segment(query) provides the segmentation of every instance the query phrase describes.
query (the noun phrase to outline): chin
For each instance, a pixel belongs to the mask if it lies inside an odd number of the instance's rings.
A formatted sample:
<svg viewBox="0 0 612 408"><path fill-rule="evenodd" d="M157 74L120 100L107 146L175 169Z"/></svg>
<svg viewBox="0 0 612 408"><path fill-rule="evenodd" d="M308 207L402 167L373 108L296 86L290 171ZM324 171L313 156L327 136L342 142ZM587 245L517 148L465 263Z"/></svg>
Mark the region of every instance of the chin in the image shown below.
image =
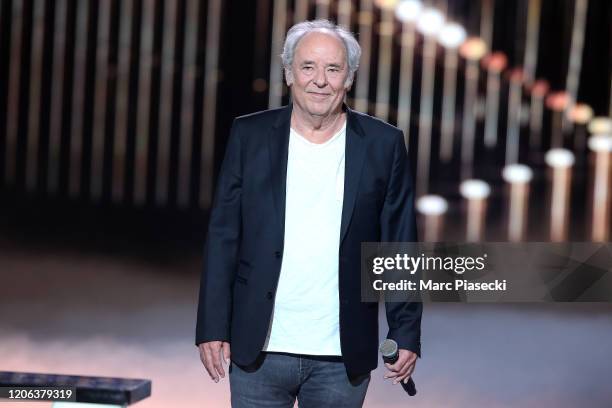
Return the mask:
<svg viewBox="0 0 612 408"><path fill-rule="evenodd" d="M314 116L325 116L329 114L330 110L330 108L326 106L327 107L313 106L309 106L308 113Z"/></svg>

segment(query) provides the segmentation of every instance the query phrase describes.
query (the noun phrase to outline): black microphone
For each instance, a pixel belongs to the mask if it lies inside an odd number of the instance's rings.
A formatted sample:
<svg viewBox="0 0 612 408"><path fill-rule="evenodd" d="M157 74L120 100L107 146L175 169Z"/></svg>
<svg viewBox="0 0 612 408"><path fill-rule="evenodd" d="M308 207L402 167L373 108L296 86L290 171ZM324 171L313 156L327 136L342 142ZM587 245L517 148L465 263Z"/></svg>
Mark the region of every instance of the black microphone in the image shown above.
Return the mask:
<svg viewBox="0 0 612 408"><path fill-rule="evenodd" d="M384 363L394 364L398 358L398 345L394 340L390 339L385 339L380 345L379 350L382 355ZM411 396L416 395L416 389L415 384L411 376L406 384L404 381L399 381L405 391Z"/></svg>

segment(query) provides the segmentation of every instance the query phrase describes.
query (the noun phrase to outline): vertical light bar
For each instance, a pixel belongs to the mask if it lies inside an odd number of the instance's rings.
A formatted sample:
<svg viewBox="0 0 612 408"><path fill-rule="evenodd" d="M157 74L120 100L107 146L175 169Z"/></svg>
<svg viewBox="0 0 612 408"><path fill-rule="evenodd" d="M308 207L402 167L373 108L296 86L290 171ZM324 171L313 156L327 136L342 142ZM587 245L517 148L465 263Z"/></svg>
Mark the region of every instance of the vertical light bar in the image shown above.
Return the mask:
<svg viewBox="0 0 612 408"><path fill-rule="evenodd" d="M586 23L588 0L575 0L575 8L574 12L570 52L569 57L569 65L566 80L566 87L569 97L569 104L564 113L576 102L579 85L582 61ZM562 131L564 135L571 130L571 122L567 120L565 113L562 118Z"/></svg>
<svg viewBox="0 0 612 408"><path fill-rule="evenodd" d="M571 172L575 159L573 153L568 150L561 148L553 148L546 153L545 158L545 163L553 169L552 185L551 206L550 231L551 242L561 242L567 240L568 232L568 218L570 202L571 176Z"/></svg>
<svg viewBox="0 0 612 408"><path fill-rule="evenodd" d="M542 127L544 107L544 100L549 88L548 82L544 80L537 80L531 84L531 96L529 120L529 127L530 131L529 136L529 144L531 150L536 150L541 148L542 140Z"/></svg>
<svg viewBox="0 0 612 408"><path fill-rule="evenodd" d="M425 195L429 189L429 181L431 150L431 135L433 111L435 74L436 50L436 37L443 26L444 22L444 16L436 9L431 8L423 10L417 23L417 29L424 35L423 58L419 118L418 140L417 175L416 196Z"/></svg>
<svg viewBox="0 0 612 408"><path fill-rule="evenodd" d="M475 115L474 108L477 96L479 71L478 61L485 55L487 49L486 44L482 39L475 37L467 39L460 48L460 55L466 59L465 76L465 86L462 125L461 164L461 179L471 178L473 169L474 142L475 124Z"/></svg>
<svg viewBox="0 0 612 408"><path fill-rule="evenodd" d="M319 19L327 19L329 18L329 14L330 0L316 0L316 18Z"/></svg>
<svg viewBox="0 0 612 408"><path fill-rule="evenodd" d="M410 127L412 104L411 102L413 78L414 52L415 41L416 37L415 33L414 24L407 23L403 23L402 27L400 66L399 93L398 100L397 125L404 133L405 145L407 150L409 150L410 131Z"/></svg>
<svg viewBox="0 0 612 408"><path fill-rule="evenodd" d="M381 13L381 20L379 24L379 54L378 59L377 90L375 115L384 121L388 121L389 109L391 70L394 26L394 14L392 9L383 6Z"/></svg>
<svg viewBox="0 0 612 408"><path fill-rule="evenodd" d="M609 101L609 111L608 116L611 117L612 117L612 76L611 74L610 84Z"/></svg>
<svg viewBox="0 0 612 408"><path fill-rule="evenodd" d="M196 65L197 39L197 27L198 19L197 0L187 0L186 5L186 25L184 59L184 71L183 80L181 125L179 145L178 180L178 194L177 201L179 206L185 208L189 205L191 158L192 138L194 113L193 109L195 89Z"/></svg>
<svg viewBox="0 0 612 408"><path fill-rule="evenodd" d="M174 58L174 53L176 30L176 20L178 1L176 0L164 1L164 29L161 60L161 81L160 104L160 114L159 133L157 149L157 162L155 199L157 205L162 205L166 204L168 199L169 179L169 170L171 135L171 119L173 86Z"/></svg>
<svg viewBox="0 0 612 408"><path fill-rule="evenodd" d="M308 18L309 0L297 0L295 1L294 24L300 22L307 20Z"/></svg>
<svg viewBox="0 0 612 408"><path fill-rule="evenodd" d="M423 242L437 242L441 241L444 218L444 214L447 212L448 206L447 200L440 196L436 195L424 195L417 199L415 206L418 212L424 216Z"/></svg>
<svg viewBox="0 0 612 408"><path fill-rule="evenodd" d="M522 84L523 78L522 69L518 68L514 68L510 73L509 82L510 82L509 89L508 111L506 139L505 165L513 164L518 162L519 155L520 129L520 119L522 92Z"/></svg>
<svg viewBox="0 0 612 408"><path fill-rule="evenodd" d="M588 142L589 149L595 154L595 175L593 189L593 208L592 231L592 240L598 242L604 242L609 240L610 218L610 183L612 144L612 134L606 135L595 135L590 138Z"/></svg>
<svg viewBox="0 0 612 408"><path fill-rule="evenodd" d="M481 180L475 179L464 180L460 185L460 193L467 202L466 242L478 242L483 240L484 236L484 228L486 216L487 200L491 190L489 184Z"/></svg>
<svg viewBox="0 0 612 408"><path fill-rule="evenodd" d="M215 130L216 105L218 78L218 57L220 41L221 15L221 0L208 0L206 47L204 96L203 129L202 151L201 155L200 200L200 206L206 208L210 206L212 194L212 185L214 154Z"/></svg>
<svg viewBox="0 0 612 408"><path fill-rule="evenodd" d="M487 72L487 76L485 112L485 119L484 142L485 146L492 148L497 145L498 124L500 91L500 74L505 68L507 63L507 59L504 53L500 52L496 52L491 54L483 59L483 66Z"/></svg>
<svg viewBox="0 0 612 408"><path fill-rule="evenodd" d="M27 134L26 183L27 190L31 192L36 188L38 161L39 139L40 139L39 130L41 107L42 58L43 54L44 14L45 0L34 0L34 6L33 33L32 56L31 62L32 66L30 75L30 111L28 123L29 128Z"/></svg>
<svg viewBox="0 0 612 408"><path fill-rule="evenodd" d="M95 106L93 122L92 147L90 191L93 201L100 201L102 193L103 171L103 160L105 145L105 125L107 90L108 64L108 59L110 35L110 13L111 1L102 1L99 5L99 15L98 13L99 24L97 38L96 70L94 102Z"/></svg>
<svg viewBox="0 0 612 408"><path fill-rule="evenodd" d="M60 154L62 115L62 109L64 70L64 60L66 36L66 24L67 0L57 0L55 12L55 37L53 61L52 74L52 88L50 120L49 147L47 183L47 191L52 194L57 193L59 181Z"/></svg>
<svg viewBox="0 0 612 408"><path fill-rule="evenodd" d="M352 2L353 0L338 0L338 11L337 16L338 24L344 27L350 31L351 29Z"/></svg>
<svg viewBox="0 0 612 408"><path fill-rule="evenodd" d="M533 172L528 166L521 164L511 164L504 168L502 174L503 179L510 185L509 214L508 221L508 239L512 242L519 242L525 239L525 231L527 223L528 209L529 184L533 176Z"/></svg>
<svg viewBox="0 0 612 408"><path fill-rule="evenodd" d="M254 79L252 83L252 89L257 95L258 100L263 97L263 93L268 91L269 84L267 78L267 51L266 47L254 46L253 69ZM253 39L254 44L262 44L266 42L268 38L267 27L269 27L269 8L270 0L264 0L259 2L255 18L255 31ZM295 3L297 8L301 7L301 4L305 4L306 7L302 14L307 15L307 10L308 3L301 0ZM294 10L294 23L298 23L298 14L303 12L298 10Z"/></svg>
<svg viewBox="0 0 612 408"><path fill-rule="evenodd" d="M442 103L442 112L441 135L439 155L442 161L447 162L452 158L452 153L454 141L454 131L457 75L458 57L457 48L465 41L466 33L463 27L455 23L445 24L438 37L438 41L445 47L444 68L444 79Z"/></svg>
<svg viewBox="0 0 612 408"><path fill-rule="evenodd" d="M372 0L360 0L360 10L358 15L359 27L359 40L362 51L360 67L359 71L357 75L357 80L355 94L355 104L354 106L357 111L368 113L369 97L370 69L371 59L372 35L372 25L373 21Z"/></svg>
<svg viewBox="0 0 612 408"><path fill-rule="evenodd" d="M146 200L147 170L148 162L148 149L150 133L149 124L149 116L151 88L151 70L153 63L154 10L155 6L154 0L144 0L142 8L143 13L142 17L141 34L140 62L139 83L138 87L139 91L139 98L140 102L138 106L136 132L135 158L134 175L135 180L134 185L134 201L136 205L143 205Z"/></svg>
<svg viewBox="0 0 612 408"><path fill-rule="evenodd" d="M593 117L594 111L589 105L582 103L576 103L568 112L570 120L575 124L574 129L573 148L580 153L584 152L586 145L586 127Z"/></svg>
<svg viewBox="0 0 612 408"><path fill-rule="evenodd" d="M402 25L401 45L398 100L397 115L397 126L403 131L406 149L409 150L410 130L412 103L412 92L414 61L414 53L416 38L416 29L415 24L422 10L422 2L415 0L403 0L397 6L395 12L397 18L401 21Z"/></svg>
<svg viewBox="0 0 612 408"><path fill-rule="evenodd" d="M14 1L13 6L10 59L9 78L8 83L7 126L5 158L5 181L7 185L12 185L15 183L16 171L16 153L18 122L19 102L20 98L19 91L19 84L21 80L22 41L23 7L22 1Z"/></svg>
<svg viewBox="0 0 612 408"><path fill-rule="evenodd" d="M488 49L492 49L493 28L494 16L494 0L481 0L481 7L480 36L485 43Z"/></svg>
<svg viewBox="0 0 612 408"><path fill-rule="evenodd" d="M537 59L539 39L541 4L541 0L528 0L528 7L527 20L524 61L524 76L526 84L531 85L535 79L537 64Z"/></svg>
<svg viewBox="0 0 612 408"><path fill-rule="evenodd" d="M71 123L70 154L69 179L69 194L72 198L78 196L80 192L81 169L83 150L83 121L85 82L86 59L87 37L87 22L89 2L79 2L75 3L77 10L74 69L74 76L72 100L73 100Z"/></svg>
<svg viewBox="0 0 612 408"><path fill-rule="evenodd" d="M549 94L546 99L546 106L552 111L551 124L551 148L563 147L564 143L562 128L563 114L570 104L571 103L570 98L568 93L564 91L560 91Z"/></svg>
<svg viewBox="0 0 612 408"><path fill-rule="evenodd" d="M282 106L283 86L284 86L282 65L279 59L282 52L283 40L285 33L287 17L287 0L274 0L273 11L273 19L270 69L269 108L274 108Z"/></svg>
<svg viewBox="0 0 612 408"><path fill-rule="evenodd" d="M126 152L127 132L127 119L129 84L130 40L132 17L134 5L134 0L124 0L120 3L122 7L120 12L119 31L118 61L117 66L117 88L116 111L114 147L112 169L112 184L111 193L113 202L119 202L123 201L125 178Z"/></svg>

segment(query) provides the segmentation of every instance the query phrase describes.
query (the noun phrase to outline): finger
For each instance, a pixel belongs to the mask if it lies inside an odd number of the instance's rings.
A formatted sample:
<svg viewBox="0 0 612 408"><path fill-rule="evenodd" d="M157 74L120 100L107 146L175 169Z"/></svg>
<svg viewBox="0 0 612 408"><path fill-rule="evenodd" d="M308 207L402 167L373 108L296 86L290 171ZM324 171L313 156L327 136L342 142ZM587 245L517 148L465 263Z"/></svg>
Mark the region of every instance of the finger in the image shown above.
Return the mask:
<svg viewBox="0 0 612 408"><path fill-rule="evenodd" d="M398 376L399 374L399 372L387 371L384 376L385 379L392 378L394 378Z"/></svg>
<svg viewBox="0 0 612 408"><path fill-rule="evenodd" d="M212 348L212 362L214 369L218 372L222 379L223 377L224 379L225 373L221 363L221 344L220 342L212 345L211 350Z"/></svg>
<svg viewBox="0 0 612 408"><path fill-rule="evenodd" d="M406 384L408 380L411 377L414 372L415 368L415 365L412 365L408 371L406 379L404 381Z"/></svg>
<svg viewBox="0 0 612 408"><path fill-rule="evenodd" d="M198 346L199 354L200 358L203 365L205 365L205 352L203 344Z"/></svg>
<svg viewBox="0 0 612 408"><path fill-rule="evenodd" d="M206 369L209 375L213 381L218 382L218 378L214 369L212 362L212 352L209 346L204 346L204 352L205 356L204 363Z"/></svg>
<svg viewBox="0 0 612 408"><path fill-rule="evenodd" d="M398 372L401 367L401 365L398 365L397 362L393 364L392 365L387 363L385 366L388 370L394 372Z"/></svg>
<svg viewBox="0 0 612 408"><path fill-rule="evenodd" d="M402 354L394 364L390 365L387 362L385 365L389 370L397 372L406 364L408 363L409 356L408 358L408 356L404 354L403 356Z"/></svg>
<svg viewBox="0 0 612 408"><path fill-rule="evenodd" d="M412 365L408 364L405 364L405 365L399 368L398 370L394 371L387 371L384 377L385 378L396 378L406 374Z"/></svg>
<svg viewBox="0 0 612 408"><path fill-rule="evenodd" d="M407 383L407 382L410 377L408 374L404 374L396 379L393 383L393 385L397 384L401 382Z"/></svg>
<svg viewBox="0 0 612 408"><path fill-rule="evenodd" d="M405 379L408 374L408 369L403 369L405 370L400 371L396 377L395 378L393 384L396 384Z"/></svg>
<svg viewBox="0 0 612 408"><path fill-rule="evenodd" d="M228 342L223 342L222 345L223 351L222 349L224 359L227 365L229 365L231 360L231 356L230 345Z"/></svg>
<svg viewBox="0 0 612 408"><path fill-rule="evenodd" d="M409 365L407 370L405 374L401 376L403 378L399 380L402 381L405 383L407 383L413 373L415 368L415 364L410 364L412 365Z"/></svg>

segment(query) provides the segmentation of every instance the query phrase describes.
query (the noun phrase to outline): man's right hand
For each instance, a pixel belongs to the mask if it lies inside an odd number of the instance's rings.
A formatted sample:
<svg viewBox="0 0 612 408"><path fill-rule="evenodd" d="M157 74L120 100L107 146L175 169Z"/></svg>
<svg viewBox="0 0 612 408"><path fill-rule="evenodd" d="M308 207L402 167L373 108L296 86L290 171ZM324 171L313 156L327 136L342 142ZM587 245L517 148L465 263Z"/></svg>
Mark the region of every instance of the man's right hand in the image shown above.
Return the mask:
<svg viewBox="0 0 612 408"><path fill-rule="evenodd" d="M225 375L221 360L221 353L227 365L231 364L230 343L221 341L209 341L211 342L200 343L198 346L201 360L212 380L218 383L219 381L219 376L224 379Z"/></svg>

